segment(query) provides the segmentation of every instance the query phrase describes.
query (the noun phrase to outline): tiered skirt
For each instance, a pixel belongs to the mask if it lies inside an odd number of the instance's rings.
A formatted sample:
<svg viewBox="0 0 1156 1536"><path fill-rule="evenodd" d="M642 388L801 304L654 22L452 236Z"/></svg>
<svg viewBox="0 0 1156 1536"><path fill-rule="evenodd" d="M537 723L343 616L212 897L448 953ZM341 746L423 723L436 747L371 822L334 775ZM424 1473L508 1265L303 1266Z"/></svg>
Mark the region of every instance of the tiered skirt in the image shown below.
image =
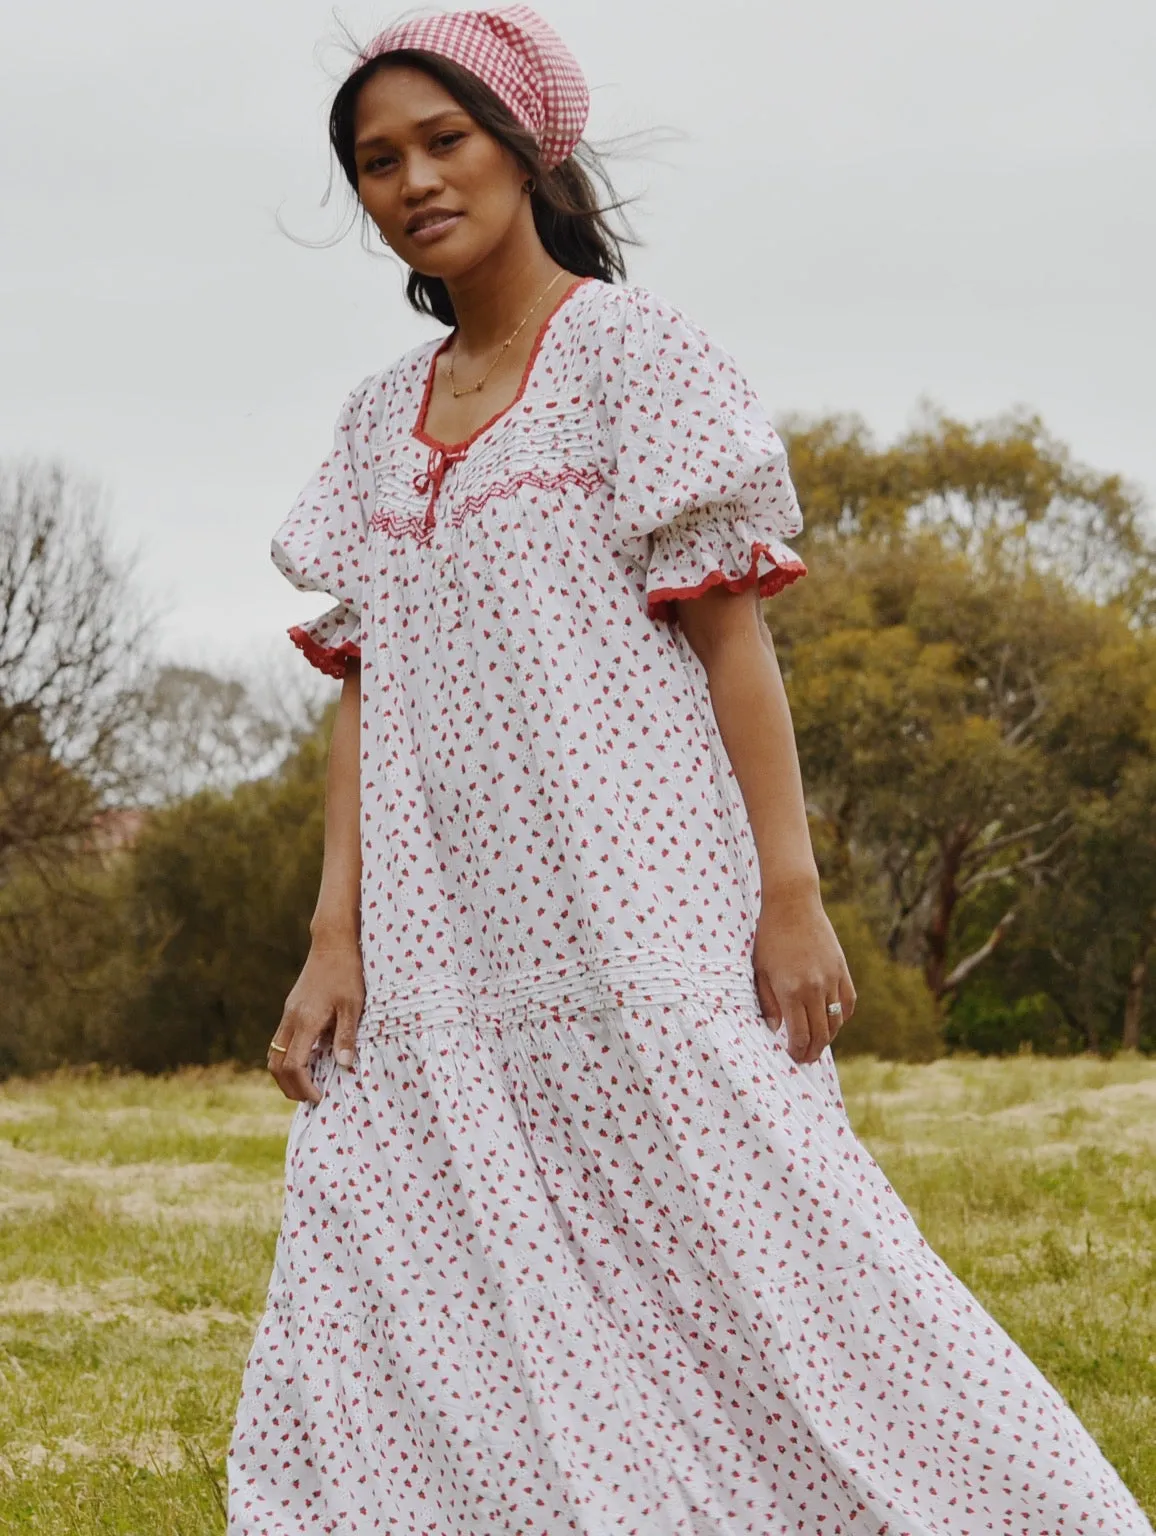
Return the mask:
<svg viewBox="0 0 1156 1536"><path fill-rule="evenodd" d="M832 1054L801 1067L760 1014L748 976L720 971L643 999L612 988L475 1024L456 1016L402 1027L370 1009L361 1027L356 1068L340 1070L326 1049L315 1060L323 1102L298 1108L289 1137L285 1207L267 1305L247 1364L229 1460L231 1536L796 1536L1152 1536L1152 1527L1066 1402L935 1253L847 1120Z"/></svg>

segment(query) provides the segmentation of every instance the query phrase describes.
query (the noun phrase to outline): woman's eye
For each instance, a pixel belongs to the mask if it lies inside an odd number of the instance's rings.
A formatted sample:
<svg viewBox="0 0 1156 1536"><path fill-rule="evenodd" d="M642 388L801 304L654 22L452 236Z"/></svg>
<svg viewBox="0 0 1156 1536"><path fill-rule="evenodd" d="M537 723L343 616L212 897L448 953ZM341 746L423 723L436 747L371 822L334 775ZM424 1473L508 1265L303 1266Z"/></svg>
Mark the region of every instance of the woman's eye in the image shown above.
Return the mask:
<svg viewBox="0 0 1156 1536"><path fill-rule="evenodd" d="M389 157L382 156L375 157L366 163L365 168L366 172L373 172L388 167L392 162Z"/></svg>
<svg viewBox="0 0 1156 1536"><path fill-rule="evenodd" d="M437 136L433 142L435 147L444 148L448 148L460 141L465 136L460 132L450 132Z"/></svg>

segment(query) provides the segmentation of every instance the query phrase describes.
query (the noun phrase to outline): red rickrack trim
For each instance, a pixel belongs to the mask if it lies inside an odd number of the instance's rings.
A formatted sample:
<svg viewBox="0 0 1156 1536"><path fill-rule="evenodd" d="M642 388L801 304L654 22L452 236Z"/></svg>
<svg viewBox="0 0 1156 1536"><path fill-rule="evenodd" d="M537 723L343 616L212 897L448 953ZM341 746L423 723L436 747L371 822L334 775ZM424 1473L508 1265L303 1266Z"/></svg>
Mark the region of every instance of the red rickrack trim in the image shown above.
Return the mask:
<svg viewBox="0 0 1156 1536"><path fill-rule="evenodd" d="M765 545L756 542L752 545L753 555L750 570L743 576L731 578L721 571L713 571L697 586L686 588L667 588L657 589L647 594L647 616L657 620L670 620L677 617L675 602L692 599L719 585L724 585L730 592L741 592L757 582L759 597L769 598L807 574L807 566L799 559L788 562L780 562ZM759 576L758 567L761 556L772 562L772 568Z"/></svg>
<svg viewBox="0 0 1156 1536"><path fill-rule="evenodd" d="M312 665L322 672L339 679L345 679L348 660L360 661L361 655L360 645L346 641L335 647L325 647L303 626L295 626L288 631L289 637Z"/></svg>
<svg viewBox="0 0 1156 1536"><path fill-rule="evenodd" d="M601 471L596 467L584 467L568 464L556 472L525 470L507 481L491 484L483 492L463 497L452 510L449 522L455 528L460 527L467 517L476 516L492 502L512 497L520 487L527 485L540 490L560 489L574 484L592 493L602 481ZM416 515L400 516L379 508L370 518L370 528L394 538L413 534L419 543L429 542L430 524Z"/></svg>

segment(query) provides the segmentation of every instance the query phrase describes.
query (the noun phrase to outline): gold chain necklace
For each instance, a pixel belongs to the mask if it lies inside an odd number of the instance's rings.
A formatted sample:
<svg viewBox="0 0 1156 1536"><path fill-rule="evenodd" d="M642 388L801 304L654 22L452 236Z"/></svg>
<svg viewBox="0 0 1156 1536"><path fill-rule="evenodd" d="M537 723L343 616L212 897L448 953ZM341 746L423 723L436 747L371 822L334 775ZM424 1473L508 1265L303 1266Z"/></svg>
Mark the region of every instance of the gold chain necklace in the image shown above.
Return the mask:
<svg viewBox="0 0 1156 1536"><path fill-rule="evenodd" d="M538 296L513 333L502 344L490 365L477 383L460 390L456 386L454 374L454 360L452 351L449 356L449 381L453 398L458 399L468 394L479 392L483 387L499 361L524 327L541 302L566 273L566 269L562 269Z"/></svg>

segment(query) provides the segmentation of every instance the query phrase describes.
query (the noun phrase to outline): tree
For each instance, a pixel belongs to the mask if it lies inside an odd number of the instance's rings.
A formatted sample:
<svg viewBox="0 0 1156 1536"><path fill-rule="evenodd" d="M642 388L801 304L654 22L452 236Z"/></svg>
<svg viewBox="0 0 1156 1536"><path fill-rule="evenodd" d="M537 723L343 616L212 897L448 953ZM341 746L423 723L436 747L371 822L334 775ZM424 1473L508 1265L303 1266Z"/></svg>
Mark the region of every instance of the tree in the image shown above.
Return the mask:
<svg viewBox="0 0 1156 1536"><path fill-rule="evenodd" d="M1035 903L1026 926L1024 954L1038 981L1055 998L1072 1031L1091 1049L1100 1050L1111 1040L1127 1050L1156 1045L1156 1009L1147 987L1156 951L1156 755L1131 755L1109 792L1093 792L1079 809L1070 846L1048 901Z"/></svg>
<svg viewBox="0 0 1156 1536"><path fill-rule="evenodd" d="M309 925L320 877L330 712L273 773L224 793L204 789L183 802L154 809L136 842L108 859L74 858L59 889L50 896L37 881L18 895L19 917L8 925L0 943L0 988L6 1003L0 1042L0 1072L42 1070L66 1061L92 1061L149 1071L229 1059L258 1063L310 946Z"/></svg>
<svg viewBox="0 0 1156 1536"><path fill-rule="evenodd" d="M147 962L137 992L123 1009L114 1036L100 1043L106 1058L148 1070L227 1059L259 1063L310 945L309 924L320 879L324 834L324 789L332 708L272 775L240 785L229 794L203 790L188 800L156 812L132 853L123 897L135 952Z"/></svg>
<svg viewBox="0 0 1156 1536"><path fill-rule="evenodd" d="M932 531L943 549L961 554L978 574L1049 575L1096 603L1117 603L1134 621L1149 625L1156 617L1156 547L1151 516L1140 491L1115 474L1104 474L1076 462L1067 447L1050 436L1037 414L1016 411L985 421L966 424L928 405L921 420L894 445L878 446L861 419L847 415L785 426L794 478L807 514L808 538L823 548L855 537L877 545L901 544L918 531Z"/></svg>
<svg viewBox="0 0 1156 1536"><path fill-rule="evenodd" d="M139 992L149 959L131 928L124 896L127 856L107 860L79 857L53 870L50 882L30 868L22 869L0 888L0 1074L48 1071L66 1063L117 1060L106 1045L118 1037L127 1006Z"/></svg>
<svg viewBox="0 0 1156 1536"><path fill-rule="evenodd" d="M131 564L117 556L110 545L95 487L74 477L57 463L0 463L0 883L11 879L16 868L32 863L42 870L74 851L99 807L131 792L132 764L126 746L139 712L138 677L144 665L143 648L148 625L133 594Z"/></svg>
<svg viewBox="0 0 1156 1536"><path fill-rule="evenodd" d="M1062 844L1070 815L1063 776L1040 742L1046 719L1048 678L1058 663L1084 648L1092 616L1054 585L978 581L969 567L924 538L899 551L853 547L830 554L806 601L801 598L790 619L790 686L799 749L816 814L831 823L831 841L858 885L873 884L886 947L893 958L921 965L934 996L949 995L994 951L1015 919L1021 892L1046 871ZM981 943L963 955L953 943L959 906L987 886L1001 891L1000 911Z"/></svg>
<svg viewBox="0 0 1156 1536"><path fill-rule="evenodd" d="M188 666L161 665L142 682L139 723L132 743L139 800L151 804L173 804L205 789L228 792L241 782L273 771L301 732L315 726L320 712L315 696L304 691L260 698L247 681Z"/></svg>
<svg viewBox="0 0 1156 1536"><path fill-rule="evenodd" d="M1077 466L1032 417L968 427L938 416L887 449L879 449L855 421L827 421L792 432L789 445L816 549L810 578L774 602L771 618L784 663L824 873L836 897L859 900L892 958L921 965L930 990L947 1004L1011 975L1000 959L1012 947L1020 961L1049 915L1057 924L1073 861L1089 834L1091 809L1134 832L1114 845L1131 889L1146 888L1153 850L1139 834L1144 796L1117 798L1125 782L1147 782L1156 713L1156 659L1151 632L1154 551L1142 501L1117 480ZM1094 1030L1088 1011L1070 1007L1071 983L1059 984L1055 944L1051 974L1021 975L1016 1028L1045 1029L1063 1012L1072 1039ZM1132 1039L1151 947L1151 903L1138 902L1129 921L1120 902L1097 909L1115 914L1114 952L1131 955L1127 1038ZM1085 957L1097 947L1072 913ZM1053 997L1042 1013L1031 998Z"/></svg>

